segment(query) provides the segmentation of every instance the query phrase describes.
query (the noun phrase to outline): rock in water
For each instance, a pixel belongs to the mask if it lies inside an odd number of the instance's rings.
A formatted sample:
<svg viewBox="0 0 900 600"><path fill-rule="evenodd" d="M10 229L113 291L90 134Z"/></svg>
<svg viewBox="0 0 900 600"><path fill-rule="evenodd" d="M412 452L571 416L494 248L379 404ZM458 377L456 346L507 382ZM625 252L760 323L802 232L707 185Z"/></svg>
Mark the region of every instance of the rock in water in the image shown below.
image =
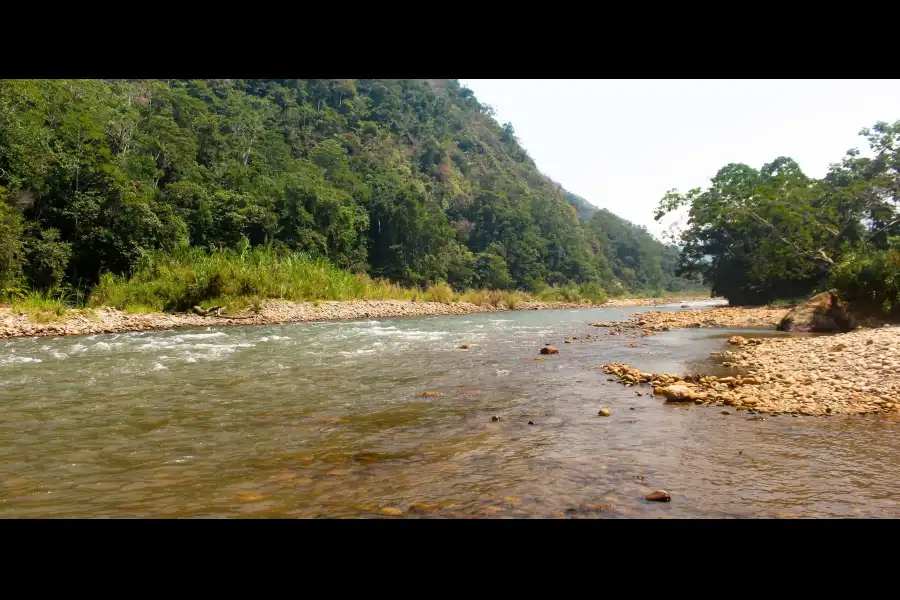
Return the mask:
<svg viewBox="0 0 900 600"><path fill-rule="evenodd" d="M542 348L541 347L540 354L557 354L560 352L559 351L556 347L552 346L546 346Z"/></svg>
<svg viewBox="0 0 900 600"><path fill-rule="evenodd" d="M472 344L463 344L458 347L461 349L470 349L472 348Z"/></svg>
<svg viewBox="0 0 900 600"><path fill-rule="evenodd" d="M645 496L645 500L651 501L668 502L671 500L670 495L664 490L657 490Z"/></svg>
<svg viewBox="0 0 900 600"><path fill-rule="evenodd" d="M606 408L602 408L598 411L598 415L606 417L610 416L610 409Z"/></svg>
<svg viewBox="0 0 900 600"><path fill-rule="evenodd" d="M440 392L434 391L426 391L422 393L419 395L422 397L439 397L442 395Z"/></svg>
<svg viewBox="0 0 900 600"><path fill-rule="evenodd" d="M854 327L853 317L849 314L847 304L840 300L837 290L831 290L817 295L792 309L781 321L776 328L780 331L795 332L823 332L827 333L850 332Z"/></svg>
<svg viewBox="0 0 900 600"><path fill-rule="evenodd" d="M502 419L498 416L492 416L491 419L492 422L497 422L501 420Z"/></svg>

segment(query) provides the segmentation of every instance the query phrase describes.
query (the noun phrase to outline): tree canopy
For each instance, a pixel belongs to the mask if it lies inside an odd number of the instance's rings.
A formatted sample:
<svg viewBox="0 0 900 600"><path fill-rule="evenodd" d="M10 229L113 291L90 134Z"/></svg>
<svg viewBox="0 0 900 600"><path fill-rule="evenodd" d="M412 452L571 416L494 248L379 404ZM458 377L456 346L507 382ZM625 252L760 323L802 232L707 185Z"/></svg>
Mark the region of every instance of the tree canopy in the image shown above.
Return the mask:
<svg viewBox="0 0 900 600"><path fill-rule="evenodd" d="M712 288L713 293L725 296L733 304L763 304L777 299L802 297L826 286L848 282L849 273L856 272L859 261L871 261L874 254L890 252L900 231L898 204L900 188L900 123L879 122L873 128L861 130L875 156L863 157L858 150L852 150L821 179L809 178L794 160L782 156L758 169L742 164L730 164L720 169L707 189L695 189L683 194L672 189L661 201L655 218L686 206L689 210L688 227L677 236L680 247L679 273L700 275ZM855 293L848 289L852 297L882 304L886 300L873 291ZM892 264L883 255L875 264Z"/></svg>

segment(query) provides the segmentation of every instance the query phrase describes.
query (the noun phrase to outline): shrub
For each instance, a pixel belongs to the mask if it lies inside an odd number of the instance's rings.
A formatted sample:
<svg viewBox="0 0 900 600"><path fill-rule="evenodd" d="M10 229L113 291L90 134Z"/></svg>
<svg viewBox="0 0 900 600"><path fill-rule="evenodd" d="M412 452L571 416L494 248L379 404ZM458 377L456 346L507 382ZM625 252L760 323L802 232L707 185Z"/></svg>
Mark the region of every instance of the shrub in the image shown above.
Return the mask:
<svg viewBox="0 0 900 600"><path fill-rule="evenodd" d="M871 308L878 309L887 315L900 316L900 248L896 243L887 250L850 255L835 268L832 274L833 286L839 290L843 298L851 302L856 302Z"/></svg>
<svg viewBox="0 0 900 600"><path fill-rule="evenodd" d="M430 286L427 290L425 296L427 301L449 304L453 301L455 295L452 289L449 285L442 283L441 283Z"/></svg>

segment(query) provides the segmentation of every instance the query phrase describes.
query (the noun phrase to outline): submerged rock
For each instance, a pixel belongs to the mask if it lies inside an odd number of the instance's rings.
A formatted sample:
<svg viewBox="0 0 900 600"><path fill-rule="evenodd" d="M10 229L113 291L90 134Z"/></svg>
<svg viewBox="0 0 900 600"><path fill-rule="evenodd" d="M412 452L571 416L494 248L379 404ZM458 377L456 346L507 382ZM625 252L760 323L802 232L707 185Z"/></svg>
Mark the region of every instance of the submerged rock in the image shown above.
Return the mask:
<svg viewBox="0 0 900 600"><path fill-rule="evenodd" d="M669 502L671 499L670 495L664 490L657 490L645 496L645 500L652 501L665 502Z"/></svg>
<svg viewBox="0 0 900 600"><path fill-rule="evenodd" d="M459 346L459 349L470 349L472 348L472 344L463 344Z"/></svg>
<svg viewBox="0 0 900 600"><path fill-rule="evenodd" d="M421 397L438 397L442 396L441 392L435 391L425 391L420 394Z"/></svg>
<svg viewBox="0 0 900 600"><path fill-rule="evenodd" d="M611 415L610 409L606 408L601 408L598 412L599 417L600 416L607 417Z"/></svg>
<svg viewBox="0 0 900 600"><path fill-rule="evenodd" d="M542 348L541 347L540 354L548 355L551 354L558 354L559 350L555 347L551 345L549 345Z"/></svg>

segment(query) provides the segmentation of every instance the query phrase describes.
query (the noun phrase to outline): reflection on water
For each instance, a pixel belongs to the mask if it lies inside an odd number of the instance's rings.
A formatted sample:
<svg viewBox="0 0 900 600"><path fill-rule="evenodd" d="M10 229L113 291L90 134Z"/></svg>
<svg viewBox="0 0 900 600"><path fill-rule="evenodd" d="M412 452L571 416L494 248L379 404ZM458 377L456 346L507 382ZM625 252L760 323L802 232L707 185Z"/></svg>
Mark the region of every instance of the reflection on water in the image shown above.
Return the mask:
<svg viewBox="0 0 900 600"><path fill-rule="evenodd" d="M614 383L592 365L613 361L627 362L645 371L715 370L709 351L725 349L730 331L694 329L641 338L586 326L588 321L621 319L647 309L590 309L254 327L0 341L0 517L111 516L268 516L547 517L900 516L891 493L900 454L896 422L866 417L801 418L777 417L755 422L739 415L721 416L716 409L672 406ZM641 496L660 487L673 495L669 504L647 503ZM547 342L560 347L560 356L539 357L536 351ZM611 408L611 418L597 417L599 407ZM420 397L422 391L440 391L441 397Z"/></svg>

